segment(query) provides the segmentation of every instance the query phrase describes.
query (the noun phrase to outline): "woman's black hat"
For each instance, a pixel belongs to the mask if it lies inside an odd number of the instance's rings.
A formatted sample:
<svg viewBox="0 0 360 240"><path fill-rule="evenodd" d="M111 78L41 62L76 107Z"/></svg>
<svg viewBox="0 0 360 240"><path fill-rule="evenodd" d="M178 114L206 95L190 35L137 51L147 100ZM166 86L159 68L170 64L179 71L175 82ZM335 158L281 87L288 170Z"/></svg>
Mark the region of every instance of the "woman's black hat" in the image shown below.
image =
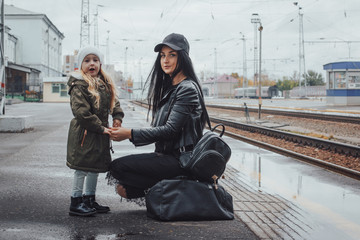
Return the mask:
<svg viewBox="0 0 360 240"><path fill-rule="evenodd" d="M154 49L155 52L160 52L163 46L165 45L177 51L183 50L187 53L189 54L189 44L187 40L182 34L172 33L167 36L166 36L162 42L162 43L157 44Z"/></svg>

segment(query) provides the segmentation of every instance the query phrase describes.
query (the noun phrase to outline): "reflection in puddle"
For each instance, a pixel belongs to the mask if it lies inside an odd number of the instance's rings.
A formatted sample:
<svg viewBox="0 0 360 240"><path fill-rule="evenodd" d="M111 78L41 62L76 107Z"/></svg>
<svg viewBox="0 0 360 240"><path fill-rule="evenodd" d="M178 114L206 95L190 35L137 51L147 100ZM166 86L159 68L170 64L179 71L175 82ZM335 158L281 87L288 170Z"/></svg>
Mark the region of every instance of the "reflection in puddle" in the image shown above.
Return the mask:
<svg viewBox="0 0 360 240"><path fill-rule="evenodd" d="M333 240L335 236L341 236L341 239L357 239L360 234L360 209L358 206L360 202L360 195L359 182L313 166L293 160L290 158L265 151L258 152L234 151L234 155L228 163L240 171L241 178L247 180L256 190L278 195L302 207L309 212L316 224L313 235L314 239L325 239L326 236Z"/></svg>

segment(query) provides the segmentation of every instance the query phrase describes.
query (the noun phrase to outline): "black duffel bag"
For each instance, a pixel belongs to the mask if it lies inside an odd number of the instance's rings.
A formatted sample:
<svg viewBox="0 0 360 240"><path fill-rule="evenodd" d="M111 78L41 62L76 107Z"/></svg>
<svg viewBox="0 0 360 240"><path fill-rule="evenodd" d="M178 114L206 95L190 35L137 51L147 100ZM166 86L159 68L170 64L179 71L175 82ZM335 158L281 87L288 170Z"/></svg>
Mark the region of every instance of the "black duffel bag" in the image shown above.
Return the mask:
<svg viewBox="0 0 360 240"><path fill-rule="evenodd" d="M147 212L147 216L156 219L164 221L197 220L230 220L234 219L232 196L220 185L207 183L186 179L167 179L159 182L149 189L145 196Z"/></svg>

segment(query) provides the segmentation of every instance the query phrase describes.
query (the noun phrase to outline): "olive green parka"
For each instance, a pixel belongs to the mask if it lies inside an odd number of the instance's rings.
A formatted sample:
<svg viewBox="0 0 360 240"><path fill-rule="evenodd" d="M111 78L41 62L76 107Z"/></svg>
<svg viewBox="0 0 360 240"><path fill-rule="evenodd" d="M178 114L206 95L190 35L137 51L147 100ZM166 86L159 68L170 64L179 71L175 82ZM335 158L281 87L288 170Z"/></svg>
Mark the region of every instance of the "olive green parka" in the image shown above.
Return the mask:
<svg viewBox="0 0 360 240"><path fill-rule="evenodd" d="M94 172L107 172L111 161L110 149L111 145L109 135L103 134L104 128L109 126L108 118L109 120L111 95L106 86L105 87L106 82L100 83L98 90L100 97L99 108L95 108L95 97L92 96L88 90L88 85L80 73L73 73L69 78L68 82L71 108L74 118L71 120L68 135L67 150L67 166L73 169ZM124 114L117 99L112 114L113 119L118 119L122 121Z"/></svg>

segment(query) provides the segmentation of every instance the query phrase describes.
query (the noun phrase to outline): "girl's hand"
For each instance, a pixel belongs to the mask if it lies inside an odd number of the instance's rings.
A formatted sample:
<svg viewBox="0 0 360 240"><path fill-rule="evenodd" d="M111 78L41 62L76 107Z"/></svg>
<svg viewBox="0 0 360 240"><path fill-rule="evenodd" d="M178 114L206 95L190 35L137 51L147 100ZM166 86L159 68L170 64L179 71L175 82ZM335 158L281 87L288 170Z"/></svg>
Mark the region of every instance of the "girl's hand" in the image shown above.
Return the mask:
<svg viewBox="0 0 360 240"><path fill-rule="evenodd" d="M106 134L111 135L111 129L109 128L104 127L104 131L103 134Z"/></svg>
<svg viewBox="0 0 360 240"><path fill-rule="evenodd" d="M118 119L113 119L113 127L121 127L122 122Z"/></svg>

